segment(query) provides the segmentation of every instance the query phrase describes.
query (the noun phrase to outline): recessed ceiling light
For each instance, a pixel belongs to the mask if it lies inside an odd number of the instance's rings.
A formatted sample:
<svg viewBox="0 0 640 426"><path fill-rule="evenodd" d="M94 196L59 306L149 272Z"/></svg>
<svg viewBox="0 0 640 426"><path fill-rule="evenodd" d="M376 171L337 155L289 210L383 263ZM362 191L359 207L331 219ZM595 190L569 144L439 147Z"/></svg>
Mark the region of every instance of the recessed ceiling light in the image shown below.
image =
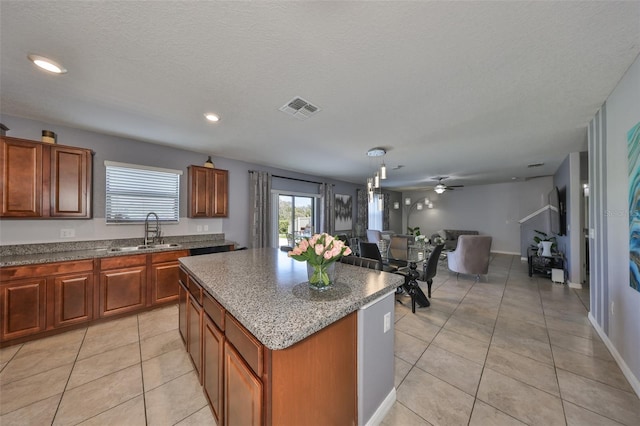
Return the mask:
<svg viewBox="0 0 640 426"><path fill-rule="evenodd" d="M204 114L207 120L214 122L220 121L219 120L219 116L215 114L211 113L207 113L205 114Z"/></svg>
<svg viewBox="0 0 640 426"><path fill-rule="evenodd" d="M59 64L52 60L41 56L30 54L27 58L34 63L38 67L47 71L58 74L62 74L67 72L67 70Z"/></svg>

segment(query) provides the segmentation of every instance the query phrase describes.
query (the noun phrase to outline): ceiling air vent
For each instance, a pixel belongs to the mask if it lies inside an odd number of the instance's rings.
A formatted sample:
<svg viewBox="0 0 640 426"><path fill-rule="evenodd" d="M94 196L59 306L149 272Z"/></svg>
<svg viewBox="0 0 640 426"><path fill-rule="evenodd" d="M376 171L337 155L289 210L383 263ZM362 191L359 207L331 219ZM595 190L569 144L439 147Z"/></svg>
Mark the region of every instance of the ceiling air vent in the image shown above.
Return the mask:
<svg viewBox="0 0 640 426"><path fill-rule="evenodd" d="M301 120L304 120L314 115L322 109L314 105L299 97L296 97L278 109Z"/></svg>
<svg viewBox="0 0 640 426"><path fill-rule="evenodd" d="M540 167L544 165L544 163L535 163L527 165L528 168L531 168Z"/></svg>

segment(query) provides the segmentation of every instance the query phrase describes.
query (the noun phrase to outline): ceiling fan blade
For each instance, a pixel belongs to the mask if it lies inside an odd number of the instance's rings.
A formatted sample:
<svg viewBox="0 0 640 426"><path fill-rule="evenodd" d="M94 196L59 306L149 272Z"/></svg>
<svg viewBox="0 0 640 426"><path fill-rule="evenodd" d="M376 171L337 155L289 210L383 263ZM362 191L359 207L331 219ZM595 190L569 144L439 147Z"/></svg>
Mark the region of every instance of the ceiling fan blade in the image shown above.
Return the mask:
<svg viewBox="0 0 640 426"><path fill-rule="evenodd" d="M448 188L459 188L464 187L464 185L447 185Z"/></svg>

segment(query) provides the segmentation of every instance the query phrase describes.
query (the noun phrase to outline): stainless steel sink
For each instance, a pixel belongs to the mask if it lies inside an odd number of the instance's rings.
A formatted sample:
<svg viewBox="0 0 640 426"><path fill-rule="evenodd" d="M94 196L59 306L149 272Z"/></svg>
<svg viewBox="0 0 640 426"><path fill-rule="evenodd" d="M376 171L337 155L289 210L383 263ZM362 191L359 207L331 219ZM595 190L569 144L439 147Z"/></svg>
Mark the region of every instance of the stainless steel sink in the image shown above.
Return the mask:
<svg viewBox="0 0 640 426"><path fill-rule="evenodd" d="M137 246L119 247L114 247L107 250L110 252L124 252L137 251L151 249L177 248L181 247L181 245L176 243L166 243L168 244L163 244L141 245Z"/></svg>

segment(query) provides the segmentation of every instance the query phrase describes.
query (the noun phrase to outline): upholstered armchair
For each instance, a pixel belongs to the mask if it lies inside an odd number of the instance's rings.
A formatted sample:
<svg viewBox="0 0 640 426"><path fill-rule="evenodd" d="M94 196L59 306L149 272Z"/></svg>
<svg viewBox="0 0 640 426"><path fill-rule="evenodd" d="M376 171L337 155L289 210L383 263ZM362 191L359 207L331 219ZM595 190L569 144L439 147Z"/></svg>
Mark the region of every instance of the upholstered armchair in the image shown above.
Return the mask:
<svg viewBox="0 0 640 426"><path fill-rule="evenodd" d="M367 241L373 243L378 243L382 238L381 233L382 232L378 230L368 229L366 231L367 237Z"/></svg>
<svg viewBox="0 0 640 426"><path fill-rule="evenodd" d="M459 235L456 250L448 253L448 266L451 271L459 273L476 275L477 277L488 274L488 269L490 258L490 250L492 241L492 237L483 235Z"/></svg>

